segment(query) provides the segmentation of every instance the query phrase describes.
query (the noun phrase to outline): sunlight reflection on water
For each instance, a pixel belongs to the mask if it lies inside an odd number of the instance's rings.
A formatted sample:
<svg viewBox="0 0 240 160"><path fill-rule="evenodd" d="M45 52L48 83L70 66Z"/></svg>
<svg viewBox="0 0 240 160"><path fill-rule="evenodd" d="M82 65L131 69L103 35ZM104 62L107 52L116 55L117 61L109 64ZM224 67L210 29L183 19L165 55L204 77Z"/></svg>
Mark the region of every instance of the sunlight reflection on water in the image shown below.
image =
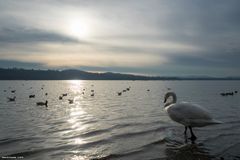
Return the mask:
<svg viewBox="0 0 240 160"><path fill-rule="evenodd" d="M41 159L41 157L48 157L52 159L78 159L82 160L89 159L98 159L105 156L107 159L157 159L162 157L172 159L184 159L188 155L196 158L216 156L222 155L226 157L229 155L238 156L240 126L239 119L240 94L229 97L223 97L219 95L219 92L231 90L240 90L239 82L227 81L222 82L220 81L84 81L73 80L69 81L4 81L0 83L0 87L7 92L0 91L0 115L1 119L0 124L0 144L1 150L0 155L10 155L17 154L36 159ZM199 138L196 145L185 145L190 147L184 147L183 127L171 121L163 109L163 100L164 94L168 91L168 87L175 91L178 97L178 101L186 101L195 102L207 108L217 119L226 122L222 125L196 129L196 133ZM49 100L49 107L36 106L36 102ZM17 101L12 103L6 101L8 96L17 96ZM126 91L120 96L116 93L124 90L131 85L130 91ZM61 101L58 97L64 93L68 93ZM29 99L29 94L36 94L35 99ZM11 89L16 89L16 94L11 93ZM69 99L73 100L73 104L69 104ZM94 97L90 96L91 92L95 93ZM44 89L40 89L43 85ZM48 95L44 95L47 91Z"/></svg>
<svg viewBox="0 0 240 160"><path fill-rule="evenodd" d="M85 86L84 87L84 82L80 80L68 80L67 82L70 88L71 92L73 92L75 94L82 92L82 90Z"/></svg>

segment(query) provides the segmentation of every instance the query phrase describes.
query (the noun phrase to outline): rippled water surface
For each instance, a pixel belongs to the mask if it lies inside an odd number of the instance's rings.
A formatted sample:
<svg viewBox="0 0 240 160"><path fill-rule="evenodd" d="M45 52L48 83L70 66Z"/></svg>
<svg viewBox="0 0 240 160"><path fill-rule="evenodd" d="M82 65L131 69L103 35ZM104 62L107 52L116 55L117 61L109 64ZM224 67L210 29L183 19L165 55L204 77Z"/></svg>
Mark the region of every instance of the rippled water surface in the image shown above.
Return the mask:
<svg viewBox="0 0 240 160"><path fill-rule="evenodd" d="M217 159L240 159L240 93L230 96L224 97L218 94L221 92L240 90L240 81L79 81L0 81L0 157L12 157L28 159L70 159L74 160L97 159L124 159L128 160L151 159L196 160ZM224 122L224 124L194 129L195 133L198 138L194 145L190 141L186 142L183 133L184 127L171 121L163 109L163 96L170 89L176 92L179 101L190 101L201 105L209 110L213 117ZM42 106L36 106L36 102L48 100L48 107ZM117 93L131 86L130 91L123 92L119 97ZM8 102L7 97L13 97L16 96L16 102ZM69 94L60 101L59 96L64 93ZM29 98L29 94L36 94L35 98ZM69 104L68 99L74 99L73 104ZM93 92L90 90L94 90L94 96L90 96ZM11 94L11 90L17 91Z"/></svg>

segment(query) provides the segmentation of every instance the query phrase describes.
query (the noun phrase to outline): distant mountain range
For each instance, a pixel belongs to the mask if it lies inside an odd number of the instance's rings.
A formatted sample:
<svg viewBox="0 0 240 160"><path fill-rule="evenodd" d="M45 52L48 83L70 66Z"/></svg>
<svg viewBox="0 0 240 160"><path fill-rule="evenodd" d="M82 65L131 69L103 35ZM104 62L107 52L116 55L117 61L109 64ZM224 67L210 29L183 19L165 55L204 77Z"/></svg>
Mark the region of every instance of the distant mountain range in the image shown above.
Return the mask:
<svg viewBox="0 0 240 160"><path fill-rule="evenodd" d="M114 73L110 72L100 73L96 73L88 72L80 70L61 70L63 71L57 70L35 70L12 68L10 69L0 68L0 80L240 80L240 77L224 77L220 78L204 76L196 76L182 77L152 76L146 76L127 74Z"/></svg>

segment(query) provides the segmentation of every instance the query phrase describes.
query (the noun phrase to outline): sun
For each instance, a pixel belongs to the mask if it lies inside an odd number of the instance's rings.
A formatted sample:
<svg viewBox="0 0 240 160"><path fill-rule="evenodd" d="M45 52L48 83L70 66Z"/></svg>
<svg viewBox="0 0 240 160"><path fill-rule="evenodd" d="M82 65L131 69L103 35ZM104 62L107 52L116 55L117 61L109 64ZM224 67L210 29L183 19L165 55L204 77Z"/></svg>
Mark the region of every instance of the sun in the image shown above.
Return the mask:
<svg viewBox="0 0 240 160"><path fill-rule="evenodd" d="M81 39L85 39L89 38L90 34L90 27L87 22L87 21L79 19L73 19L69 21L68 26L68 32L71 36L81 40Z"/></svg>

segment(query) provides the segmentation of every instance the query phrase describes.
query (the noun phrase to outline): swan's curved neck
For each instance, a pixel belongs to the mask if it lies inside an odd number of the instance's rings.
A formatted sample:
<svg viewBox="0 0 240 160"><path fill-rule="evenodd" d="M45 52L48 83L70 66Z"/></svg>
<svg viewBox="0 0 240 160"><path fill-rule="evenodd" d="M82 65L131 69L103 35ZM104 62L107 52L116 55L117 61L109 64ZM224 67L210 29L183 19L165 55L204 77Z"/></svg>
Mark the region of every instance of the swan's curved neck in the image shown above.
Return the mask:
<svg viewBox="0 0 240 160"><path fill-rule="evenodd" d="M167 102L169 103L164 104L164 108L174 103L170 102Z"/></svg>
<svg viewBox="0 0 240 160"><path fill-rule="evenodd" d="M176 103L177 99L176 94L172 94L172 99L173 97L172 102L172 103Z"/></svg>
<svg viewBox="0 0 240 160"><path fill-rule="evenodd" d="M172 97L172 101L165 103L164 107L166 107L177 102L177 99L176 94L172 94L168 96L171 97Z"/></svg>

